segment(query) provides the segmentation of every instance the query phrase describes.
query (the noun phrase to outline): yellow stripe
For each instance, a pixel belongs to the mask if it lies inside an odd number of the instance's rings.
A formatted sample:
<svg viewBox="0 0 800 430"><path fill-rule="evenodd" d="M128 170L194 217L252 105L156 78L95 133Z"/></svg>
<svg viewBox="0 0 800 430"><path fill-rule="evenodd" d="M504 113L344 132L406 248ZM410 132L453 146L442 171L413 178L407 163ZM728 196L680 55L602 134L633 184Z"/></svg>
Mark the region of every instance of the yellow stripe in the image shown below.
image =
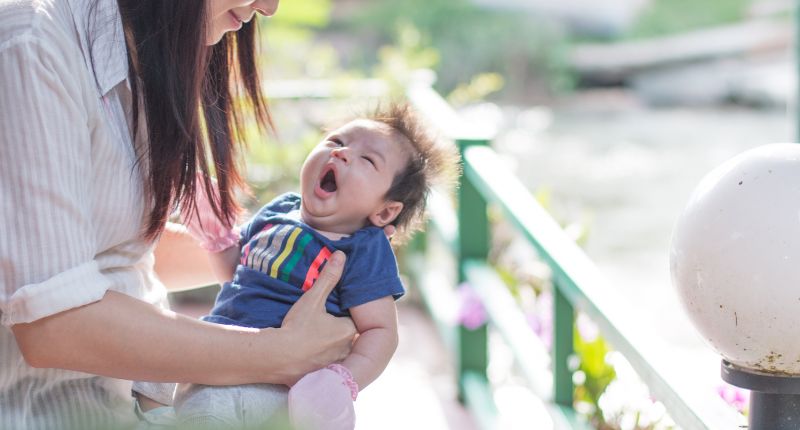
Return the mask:
<svg viewBox="0 0 800 430"><path fill-rule="evenodd" d="M271 268L270 275L273 278L278 278L278 269L279 267L291 252L294 246L295 240L300 233L302 229L296 227L295 228L289 237L286 245L283 251L276 259L273 263Z"/></svg>

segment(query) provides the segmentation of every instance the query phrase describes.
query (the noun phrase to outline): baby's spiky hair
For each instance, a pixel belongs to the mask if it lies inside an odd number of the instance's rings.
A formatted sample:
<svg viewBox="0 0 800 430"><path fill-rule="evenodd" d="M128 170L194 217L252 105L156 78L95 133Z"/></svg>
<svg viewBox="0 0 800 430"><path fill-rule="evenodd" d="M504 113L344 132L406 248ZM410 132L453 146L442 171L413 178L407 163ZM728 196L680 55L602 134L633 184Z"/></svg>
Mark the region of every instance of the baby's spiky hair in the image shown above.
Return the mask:
<svg viewBox="0 0 800 430"><path fill-rule="evenodd" d="M410 144L409 160L405 168L396 175L386 195L387 199L403 203L403 209L392 223L398 230L393 242L401 242L409 238L413 232L420 228L425 218L425 202L434 185L452 186L459 173L459 155L454 145L439 141L425 125L419 116L408 103L391 102L384 106L379 106L366 117L371 120L388 126L391 130Z"/></svg>

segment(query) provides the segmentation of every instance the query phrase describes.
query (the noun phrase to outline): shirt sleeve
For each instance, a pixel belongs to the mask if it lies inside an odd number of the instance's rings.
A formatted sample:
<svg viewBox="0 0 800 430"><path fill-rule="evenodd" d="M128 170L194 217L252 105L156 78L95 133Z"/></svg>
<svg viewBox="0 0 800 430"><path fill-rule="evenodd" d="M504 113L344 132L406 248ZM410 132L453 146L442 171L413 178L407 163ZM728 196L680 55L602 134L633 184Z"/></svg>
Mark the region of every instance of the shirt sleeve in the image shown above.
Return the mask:
<svg viewBox="0 0 800 430"><path fill-rule="evenodd" d="M112 283L100 270L95 258L97 251L92 215L92 134L96 132L97 114L90 114L89 103L98 101L78 51L25 35L0 47L0 223L2 230L0 238L0 322L6 326L29 322L101 299Z"/></svg>
<svg viewBox="0 0 800 430"><path fill-rule="evenodd" d="M271 214L285 214L297 209L299 210L301 198L299 194L294 192L288 192L278 196L268 203L262 210Z"/></svg>
<svg viewBox="0 0 800 430"><path fill-rule="evenodd" d="M388 296L398 299L405 293L398 271L397 263L391 246L382 229L375 228L366 232L367 237L358 244L348 256L347 269L338 287L339 299L343 310Z"/></svg>

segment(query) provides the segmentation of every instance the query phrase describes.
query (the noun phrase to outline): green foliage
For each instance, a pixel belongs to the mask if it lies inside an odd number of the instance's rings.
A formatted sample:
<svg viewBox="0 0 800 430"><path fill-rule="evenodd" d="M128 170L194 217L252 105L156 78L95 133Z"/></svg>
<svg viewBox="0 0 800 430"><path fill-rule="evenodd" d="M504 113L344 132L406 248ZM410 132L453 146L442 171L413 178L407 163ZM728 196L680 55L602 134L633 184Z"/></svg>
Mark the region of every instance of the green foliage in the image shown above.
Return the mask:
<svg viewBox="0 0 800 430"><path fill-rule="evenodd" d="M504 78L499 73L483 73L473 77L468 83L459 84L447 97L449 104L456 106L461 106L476 102L483 100L491 94L501 90L505 84Z"/></svg>
<svg viewBox="0 0 800 430"><path fill-rule="evenodd" d="M275 16L268 19L258 19L262 50L260 65L267 78L332 78L342 74L339 56L331 44L316 39L316 33L330 24L331 0L305 0L301 2L282 2Z"/></svg>
<svg viewBox="0 0 800 430"><path fill-rule="evenodd" d="M532 15L481 8L466 0L381 0L365 1L353 12L343 13L342 17L332 18L333 5L329 0L282 3L276 17L259 20L263 41L262 70L266 71L266 78L348 78L370 76L385 79L396 97L415 69L428 68L438 71L437 89L444 94L452 93L451 101L457 105L477 101L495 93L521 99L541 97L553 92L571 88L574 81L568 69L565 40L555 26Z"/></svg>
<svg viewBox="0 0 800 430"><path fill-rule="evenodd" d="M594 424L598 425L604 422L603 414L598 405L599 399L607 387L616 378L616 370L606 361L606 357L611 350L607 342L599 334L594 340L585 340L576 328L574 335L574 350L580 361L578 371L584 374L585 378L582 384L576 384L575 391L575 398L577 402L583 402L591 405L592 414L591 419Z"/></svg>
<svg viewBox="0 0 800 430"><path fill-rule="evenodd" d="M494 263L493 267L500 278L504 283L515 298L519 299L520 294L519 290L520 284L514 272L510 269L504 266L495 264Z"/></svg>
<svg viewBox="0 0 800 430"><path fill-rule="evenodd" d="M413 72L419 69L435 69L440 60L439 52L429 46L429 42L423 36L417 28L407 21L401 21L397 26L395 43L381 47L378 52L379 63L373 69L373 75L384 80L389 83L393 95L398 96L402 94Z"/></svg>
<svg viewBox="0 0 800 430"><path fill-rule="evenodd" d="M542 84L552 92L570 88L572 81L566 65L566 46L559 30L550 23L525 13L497 11L479 7L467 0L374 0L367 3L360 14L344 18L339 26L351 28L354 33L361 34L360 40L377 40L377 47L391 42L398 27L410 22L430 42L430 46L440 52L441 58L437 71L439 78L437 89L443 93L449 93L465 82L469 82L473 76L485 73L496 73L504 77L509 85L503 90L506 96L517 97L530 95L532 88L541 88ZM376 60L365 56L360 59L367 66Z"/></svg>
<svg viewBox="0 0 800 430"><path fill-rule="evenodd" d="M752 4L754 0L654 0L641 15L626 37L633 39L667 35L735 22L743 18L748 7Z"/></svg>
<svg viewBox="0 0 800 430"><path fill-rule="evenodd" d="M576 403L585 406L577 409L588 412L589 418L594 426L601 429L616 429L613 423L607 422L599 405L599 401L606 389L616 378L616 372L613 366L606 361L607 356L612 350L610 346L601 335L597 335L591 339L584 338L579 330L576 322L574 330L574 353L577 358L577 368L572 369L578 377L574 378L575 386L574 398ZM520 281L521 272L513 267L496 262L494 266L498 273L520 304L524 306L524 288L532 288L535 295L539 296L542 292L531 285ZM538 187L534 195L538 203L546 210L552 214L552 190L546 187ZM580 229L581 235L572 235L579 244L585 241L588 234L588 227L582 222L570 224L565 230Z"/></svg>
<svg viewBox="0 0 800 430"><path fill-rule="evenodd" d="M279 194L288 191L297 191L299 187L299 181L300 169L306 156L319 141L321 133L318 131L308 130L298 142L286 143L272 141L253 145L248 152L248 169L249 181L252 186L255 197L262 204Z"/></svg>
<svg viewBox="0 0 800 430"><path fill-rule="evenodd" d="M279 11L267 21L281 25L296 26L318 28L323 28L329 24L332 7L330 0L305 0L301 1L290 1L280 2Z"/></svg>
<svg viewBox="0 0 800 430"><path fill-rule="evenodd" d="M259 20L262 51L260 62L267 82L278 79L323 79L334 84L334 95L351 104L355 102L352 94L359 78L364 78L364 70L342 68L341 47L335 48L323 31L330 28L331 0L310 0L312 1L282 3L274 18ZM281 191L297 189L299 170L306 155L322 136L312 117L313 106L328 103L307 101L286 102L271 100L278 136L264 136L253 126L246 131L248 141L260 143L252 145L247 154L249 180L259 201L270 198ZM394 27L393 43L382 46L378 52L378 61L371 71L372 75L388 82L394 96L401 95L412 72L417 69L437 67L439 54L416 28L408 22ZM357 51L376 52L359 43ZM342 110L341 103L333 102L326 106L338 105L335 110ZM351 31L344 29L345 36L352 37ZM322 121L331 120L331 116L326 114Z"/></svg>

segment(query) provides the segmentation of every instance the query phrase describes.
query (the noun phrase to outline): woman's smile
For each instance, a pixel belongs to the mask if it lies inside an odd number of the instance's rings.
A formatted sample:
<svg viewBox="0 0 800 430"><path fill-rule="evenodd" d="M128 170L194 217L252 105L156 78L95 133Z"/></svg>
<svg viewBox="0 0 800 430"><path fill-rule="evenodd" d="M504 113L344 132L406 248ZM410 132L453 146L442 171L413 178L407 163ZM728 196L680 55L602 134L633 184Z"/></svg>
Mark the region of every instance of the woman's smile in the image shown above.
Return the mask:
<svg viewBox="0 0 800 430"><path fill-rule="evenodd" d="M207 44L212 45L220 41L227 32L240 30L244 24L250 22L256 13L266 16L271 16L275 14L279 4L279 0L209 0L209 21L207 33Z"/></svg>
<svg viewBox="0 0 800 430"><path fill-rule="evenodd" d="M233 21L233 23L236 28L236 30L240 29L244 21L237 16L234 12L233 10L228 11L228 12L231 17Z"/></svg>

